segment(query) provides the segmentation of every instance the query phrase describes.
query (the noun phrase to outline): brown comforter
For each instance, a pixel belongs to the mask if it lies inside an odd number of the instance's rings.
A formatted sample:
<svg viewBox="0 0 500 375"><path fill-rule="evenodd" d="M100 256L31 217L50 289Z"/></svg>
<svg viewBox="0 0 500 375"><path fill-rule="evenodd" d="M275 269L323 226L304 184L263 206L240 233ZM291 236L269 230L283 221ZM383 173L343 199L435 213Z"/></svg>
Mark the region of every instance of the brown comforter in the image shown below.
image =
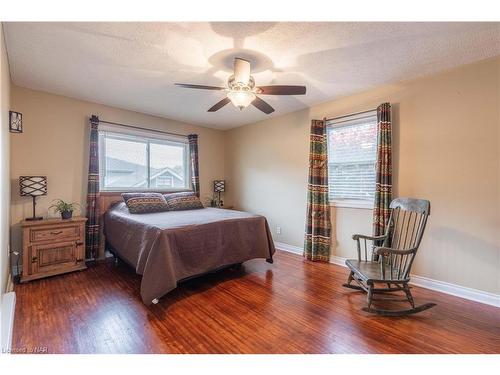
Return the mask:
<svg viewBox="0 0 500 375"><path fill-rule="evenodd" d="M137 273L142 275L141 296L144 303L149 306L154 298L159 298L176 287L179 280L211 271L222 267L256 258L270 259L275 251L271 234L265 217L239 211L211 208L182 211L174 211L146 214L130 214L125 203L119 203L104 214L104 231L107 241L113 248L117 255L135 268Z"/></svg>

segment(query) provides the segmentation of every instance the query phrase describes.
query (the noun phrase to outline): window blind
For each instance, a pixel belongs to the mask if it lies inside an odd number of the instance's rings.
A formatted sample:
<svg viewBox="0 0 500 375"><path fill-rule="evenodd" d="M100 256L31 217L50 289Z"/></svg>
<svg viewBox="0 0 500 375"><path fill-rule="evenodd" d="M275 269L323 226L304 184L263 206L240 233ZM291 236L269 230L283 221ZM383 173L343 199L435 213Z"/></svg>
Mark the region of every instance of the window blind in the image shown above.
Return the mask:
<svg viewBox="0 0 500 375"><path fill-rule="evenodd" d="M327 122L329 177L329 197L331 201L348 200L353 200L373 202L375 185L376 139L377 119L375 111L359 115L343 117L337 121L333 119Z"/></svg>

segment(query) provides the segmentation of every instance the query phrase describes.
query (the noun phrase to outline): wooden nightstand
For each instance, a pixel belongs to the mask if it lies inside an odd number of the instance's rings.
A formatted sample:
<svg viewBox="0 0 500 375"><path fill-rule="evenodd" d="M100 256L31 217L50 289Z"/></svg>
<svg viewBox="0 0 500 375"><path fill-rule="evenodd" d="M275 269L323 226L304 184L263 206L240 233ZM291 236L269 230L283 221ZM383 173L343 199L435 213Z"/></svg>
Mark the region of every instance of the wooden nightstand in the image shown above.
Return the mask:
<svg viewBox="0 0 500 375"><path fill-rule="evenodd" d="M32 221L22 220L21 226L23 234L23 273L20 282L24 282L45 277L73 271L85 269L85 223L87 219L84 217L74 217L76 218L66 220L58 219L48 219L36 221Z"/></svg>

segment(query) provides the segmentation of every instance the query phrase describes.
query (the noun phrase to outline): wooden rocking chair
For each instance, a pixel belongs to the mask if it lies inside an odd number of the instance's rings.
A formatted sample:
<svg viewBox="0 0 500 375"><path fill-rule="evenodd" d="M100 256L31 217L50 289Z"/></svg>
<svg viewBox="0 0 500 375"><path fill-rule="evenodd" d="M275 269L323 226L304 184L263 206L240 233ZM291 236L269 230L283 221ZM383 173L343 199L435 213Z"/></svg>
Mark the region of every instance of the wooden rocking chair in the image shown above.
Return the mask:
<svg viewBox="0 0 500 375"><path fill-rule="evenodd" d="M430 202L426 200L407 198L399 198L393 200L390 205L391 212L386 232L384 235L376 237L358 234L352 235L357 244L358 260L350 259L346 260L346 264L351 271L347 283L342 286L353 289L366 291L368 306L362 310L372 313L388 316L399 316L417 313L433 307L435 303L427 303L416 307L409 286L411 268L422 238L430 211ZM399 291L404 292L406 299L384 298L388 301L408 301L411 305L412 309L394 310L388 310L372 308L372 301L381 299L374 299L373 295L379 293L396 292ZM369 254L367 241L372 241L371 254ZM352 285L351 281L355 281L358 285ZM382 242L382 246L375 245Z"/></svg>

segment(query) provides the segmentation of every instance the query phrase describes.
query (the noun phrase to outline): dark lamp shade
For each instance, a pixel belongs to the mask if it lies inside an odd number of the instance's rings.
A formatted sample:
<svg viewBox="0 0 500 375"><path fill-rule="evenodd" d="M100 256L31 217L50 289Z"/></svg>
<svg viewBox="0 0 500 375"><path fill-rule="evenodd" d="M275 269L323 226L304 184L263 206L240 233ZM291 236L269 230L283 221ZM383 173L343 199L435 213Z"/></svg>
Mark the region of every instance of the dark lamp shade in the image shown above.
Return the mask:
<svg viewBox="0 0 500 375"><path fill-rule="evenodd" d="M20 196L38 196L47 195L47 180L46 176L19 176L20 190Z"/></svg>
<svg viewBox="0 0 500 375"><path fill-rule="evenodd" d="M225 190L225 180L215 180L214 183L214 192L224 192Z"/></svg>

